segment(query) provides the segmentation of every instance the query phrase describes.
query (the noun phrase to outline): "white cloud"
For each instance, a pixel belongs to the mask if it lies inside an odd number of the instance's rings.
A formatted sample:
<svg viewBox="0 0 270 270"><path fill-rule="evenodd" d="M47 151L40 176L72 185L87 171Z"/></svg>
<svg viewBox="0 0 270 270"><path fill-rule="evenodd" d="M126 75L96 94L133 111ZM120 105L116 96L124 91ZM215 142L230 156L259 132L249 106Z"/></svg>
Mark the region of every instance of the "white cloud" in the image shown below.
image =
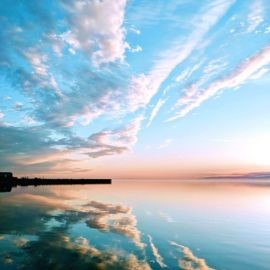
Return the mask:
<svg viewBox="0 0 270 270"><path fill-rule="evenodd" d="M90 57L94 64L98 65L105 63L113 62L117 60L123 61L125 52L128 47L128 45L125 40L126 31L123 26L126 0L118 0L112 1L108 0L98 1L83 0L79 1L75 1L72 3L66 3L64 5L69 13L68 19L70 27L70 30L61 35L62 39L75 51L80 50L85 53Z"/></svg>
<svg viewBox="0 0 270 270"><path fill-rule="evenodd" d="M136 34L139 35L141 34L141 31L134 26L131 26L129 29L131 32Z"/></svg>
<svg viewBox="0 0 270 270"><path fill-rule="evenodd" d="M78 121L82 126L87 126L88 124L99 116L103 114L101 113L104 113L104 110L96 108L92 108L94 109L90 110L89 106L85 105L82 110L82 111L75 115L75 118L79 118Z"/></svg>
<svg viewBox="0 0 270 270"><path fill-rule="evenodd" d="M123 128L116 130L117 138L118 136L118 141L124 144L129 145L134 145L137 141L137 135L141 127L141 123L144 118L142 116L138 116L138 117L134 119Z"/></svg>
<svg viewBox="0 0 270 270"><path fill-rule="evenodd" d="M154 119L161 108L166 101L167 100L159 99L155 106L154 107L149 118L149 120L147 126L148 127L150 126L153 120Z"/></svg>
<svg viewBox="0 0 270 270"><path fill-rule="evenodd" d="M248 16L248 24L247 33L249 33L254 32L257 28L264 20L264 8L263 1L261 0L255 0L250 7L250 12Z"/></svg>
<svg viewBox="0 0 270 270"><path fill-rule="evenodd" d="M33 125L37 123L31 116L26 115L26 116L23 117L23 123L27 124L28 125Z"/></svg>
<svg viewBox="0 0 270 270"><path fill-rule="evenodd" d="M217 0L206 6L202 12L194 19L197 27L185 41L181 40L177 40L172 48L164 52L154 66L154 67L147 75L141 74L138 76L131 79L129 88L128 97L129 103L132 109L134 110L140 107L147 105L151 99L156 93L161 85L168 77L175 67L185 60L202 41L205 35L218 21L226 12L234 1Z"/></svg>
<svg viewBox="0 0 270 270"><path fill-rule="evenodd" d="M175 79L176 82L180 82L188 79L195 71L199 69L205 60L206 59L202 59L199 63L195 64L191 67L189 67L180 73Z"/></svg>
<svg viewBox="0 0 270 270"><path fill-rule="evenodd" d="M23 103L21 102L15 102L14 106L13 106L15 110L19 111L22 110L23 107Z"/></svg>
<svg viewBox="0 0 270 270"><path fill-rule="evenodd" d="M48 59L48 55L39 53L37 49L35 48L30 48L24 52L24 55L26 59L31 65L33 72L35 78L40 87L50 87L55 93L58 97L63 97L63 95L54 77L49 71L49 67L47 63ZM27 84L30 82L28 81L25 82L25 86L27 89Z"/></svg>
<svg viewBox="0 0 270 270"><path fill-rule="evenodd" d="M131 148L137 141L137 135L141 127L141 122L144 118L141 116L139 116L125 126L121 128L113 130L106 130L96 133L92 134L89 138L89 144L91 151L88 149L86 150L88 155L91 157L96 158L103 156L116 154L120 154L127 151L131 149Z"/></svg>
<svg viewBox="0 0 270 270"><path fill-rule="evenodd" d="M250 79L256 80L261 78L262 77L267 73L269 72L269 68L264 68L266 67L262 68L252 75Z"/></svg>
<svg viewBox="0 0 270 270"><path fill-rule="evenodd" d="M46 64L47 60L47 56L45 54L41 54L37 53L34 49L30 49L26 51L25 52L24 54L26 58L30 63L35 73L40 76L48 76L48 67Z"/></svg>
<svg viewBox="0 0 270 270"><path fill-rule="evenodd" d="M130 51L133 53L137 53L142 51L143 50L141 46L137 45L139 46L137 46L134 48L130 48Z"/></svg>
<svg viewBox="0 0 270 270"><path fill-rule="evenodd" d="M224 69L227 65L226 61L222 58L217 58L219 59L214 59L209 62L206 66L203 71L203 73L208 74L212 74L218 71L220 72L223 68Z"/></svg>
<svg viewBox="0 0 270 270"><path fill-rule="evenodd" d="M141 75L131 77L130 83L128 89L127 99L128 107L129 107L131 111L135 111L137 109L141 107L143 107L149 102L152 97L154 93L149 76L143 75L145 74L139 74Z"/></svg>
<svg viewBox="0 0 270 270"><path fill-rule="evenodd" d="M54 52L58 57L62 57L63 56L62 51L64 44L63 38L60 36L55 35L57 34L49 34L48 36L48 40L50 41L52 48L52 49Z"/></svg>
<svg viewBox="0 0 270 270"><path fill-rule="evenodd" d="M0 111L0 119L4 118L5 114Z"/></svg>
<svg viewBox="0 0 270 270"><path fill-rule="evenodd" d="M196 84L192 85L191 87L186 90L185 95L180 98L177 102L175 106L176 108L180 108L179 112L174 116L167 120L170 121L183 117L191 111L196 108L200 106L203 102L219 93L222 90L227 89L231 89L237 87L246 82L253 75L260 71L262 68L270 63L270 46L264 48L256 54L251 57L244 62L239 66L229 75L216 80L212 82L209 86L204 89L199 89Z"/></svg>

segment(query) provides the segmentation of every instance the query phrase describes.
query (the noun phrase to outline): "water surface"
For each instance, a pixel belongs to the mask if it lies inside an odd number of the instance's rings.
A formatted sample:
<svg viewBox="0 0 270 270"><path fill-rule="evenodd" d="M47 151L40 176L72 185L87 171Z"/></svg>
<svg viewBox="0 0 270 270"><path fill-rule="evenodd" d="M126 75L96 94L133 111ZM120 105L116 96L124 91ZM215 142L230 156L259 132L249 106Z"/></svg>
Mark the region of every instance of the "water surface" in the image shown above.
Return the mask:
<svg viewBox="0 0 270 270"><path fill-rule="evenodd" d="M173 269L198 270L217 269L270 270L270 182L230 181L144 181L113 181L113 185L63 186L21 187L13 189L11 193L0 193L0 269L148 269Z"/></svg>

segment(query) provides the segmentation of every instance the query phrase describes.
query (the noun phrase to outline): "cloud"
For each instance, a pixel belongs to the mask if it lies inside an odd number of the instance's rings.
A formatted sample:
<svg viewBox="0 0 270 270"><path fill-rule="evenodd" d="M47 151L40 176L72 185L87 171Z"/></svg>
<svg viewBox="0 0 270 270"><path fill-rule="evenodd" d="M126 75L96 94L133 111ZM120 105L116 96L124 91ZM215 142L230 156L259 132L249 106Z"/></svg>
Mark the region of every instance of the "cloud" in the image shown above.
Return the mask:
<svg viewBox="0 0 270 270"><path fill-rule="evenodd" d="M14 110L19 111L23 109L23 103L21 102L16 102L14 105Z"/></svg>
<svg viewBox="0 0 270 270"><path fill-rule="evenodd" d="M27 115L26 114L23 118L23 120L22 120L24 124L29 125L36 125L37 123L31 116Z"/></svg>
<svg viewBox="0 0 270 270"><path fill-rule="evenodd" d="M205 101L219 93L222 90L226 89L230 89L238 87L243 84L255 74L265 66L270 63L270 47L265 47L257 53L249 58L241 64L227 76L222 77L213 81L209 86L203 89L199 89L196 83L192 85L185 91L185 95L180 98L177 102L175 106L176 109L180 108L179 112L175 113L177 114L167 120L170 121L183 117L189 113L189 112L198 107Z"/></svg>
<svg viewBox="0 0 270 270"><path fill-rule="evenodd" d="M47 56L45 55L41 55L36 52L35 51L34 49L30 49L24 53L26 58L31 64L35 73L40 76L48 76L48 68L46 64L47 60Z"/></svg>
<svg viewBox="0 0 270 270"><path fill-rule="evenodd" d="M158 101L152 110L151 114L150 115L149 120L147 124L147 127L149 127L159 111L166 101L167 100L159 99Z"/></svg>
<svg viewBox="0 0 270 270"><path fill-rule="evenodd" d="M141 46L138 45L134 48L130 48L130 51L133 53L137 53L142 51L143 50Z"/></svg>
<svg viewBox="0 0 270 270"><path fill-rule="evenodd" d="M179 259L179 268L185 270L213 270L213 269L209 267L206 263L204 259L199 258L195 256L191 250L187 247L182 245L180 245L172 241L169 241L169 243L173 246L177 247L182 253L183 254L183 258Z"/></svg>
<svg viewBox="0 0 270 270"><path fill-rule="evenodd" d="M89 143L94 150L86 153L91 157L96 158L101 156L117 154L120 154L129 150L137 141L137 135L140 129L143 118L139 116L125 126L121 128L113 130L106 130L96 133L92 134L89 138Z"/></svg>
<svg viewBox="0 0 270 270"><path fill-rule="evenodd" d="M155 257L156 261L159 265L162 268L168 267L167 266L164 262L164 261L163 257L159 254L159 252L157 248L154 244L152 240L152 238L149 234L148 237L150 243L150 246L152 250L153 256Z"/></svg>
<svg viewBox="0 0 270 270"><path fill-rule="evenodd" d="M0 141L1 155L0 159L2 164L6 164L8 160L19 155L36 154L42 151L44 155L52 152L52 148L57 142L51 139L49 141L50 132L46 131L41 127L23 128L19 128L7 126L0 126Z"/></svg>
<svg viewBox="0 0 270 270"><path fill-rule="evenodd" d="M129 32L130 31L135 34L140 35L141 33L141 31L134 26L132 26L129 28Z"/></svg>
<svg viewBox="0 0 270 270"><path fill-rule="evenodd" d="M219 59L214 59L210 61L209 62L204 68L203 71L204 74L214 74L218 71L220 71L226 67L227 65L227 64L224 58L217 58Z"/></svg>
<svg viewBox="0 0 270 270"><path fill-rule="evenodd" d="M79 161L88 157L95 158L111 155L120 154L130 150L137 140L137 135L141 126L142 117L140 115L131 122L123 126L113 130L105 130L92 134L86 139L74 135L69 131L59 137L54 134L52 130L45 129L42 125L38 126L18 127L0 125L0 146L1 150L0 163L3 170L9 169L13 171L28 172L46 172L49 170L56 172L53 168L57 169L57 165L62 164L59 168L61 170L68 169L63 166L69 162L72 166L76 165L76 160L71 160L69 155L76 154L80 154ZM69 168L70 171L80 171L80 168Z"/></svg>
<svg viewBox="0 0 270 270"><path fill-rule="evenodd" d="M163 53L156 62L152 70L147 74L140 74L131 78L128 91L129 102L128 103L132 110L136 110L137 108L146 106L157 92L164 81L168 78L172 71L188 57L190 56L192 52L196 49L210 29L222 18L234 1L217 0L208 5L207 4L198 16L193 19L196 24L195 30L184 40L178 40L174 42L173 46L164 52Z"/></svg>
<svg viewBox="0 0 270 270"><path fill-rule="evenodd" d="M48 9L44 3L37 3L33 4L25 3L13 9L7 3L3 4L6 8L9 15L8 19L1 19L3 28L1 32L1 51L0 56L1 70L13 88L25 97L33 120L45 124L49 128L59 131L70 128L76 125L87 125L100 116L111 117L113 112L115 119L130 109L125 104L126 73L119 63L111 64L115 61L124 61L124 54L128 46L125 40L126 31L123 25L126 0L108 1L93 0L69 1L63 0L53 4L54 13L48 12ZM14 32L14 22L11 18L20 16L23 10L31 19L22 18L19 27L25 31ZM93 61L98 65L105 63L110 64L106 68L100 69L92 66L91 61ZM66 51L71 50L76 51L76 56L71 55ZM90 63L85 57L85 54L90 57ZM59 19L59 14L63 14L62 20ZM54 57L54 53L56 53L60 57Z"/></svg>
<svg viewBox="0 0 270 270"><path fill-rule="evenodd" d="M190 67L187 68L178 75L175 79L176 82L182 82L186 80L191 77L192 74L200 68L203 63L204 63L205 59L202 59L200 62L195 64ZM210 62L206 68L204 70L205 74L206 73L213 69L218 67L218 64L216 59L214 63Z"/></svg>
<svg viewBox="0 0 270 270"><path fill-rule="evenodd" d="M0 146L1 150L0 161L0 167L4 170L9 170L14 172L27 173L27 172L34 173L47 172L58 164L64 163L68 163L68 159L67 156L80 149L80 145L86 144L86 141L78 137L74 137L70 134L60 138L54 137L52 131L45 129L44 126L22 127L17 127L2 125L0 125Z"/></svg>
<svg viewBox="0 0 270 270"><path fill-rule="evenodd" d="M32 120L45 124L49 128L61 132L65 129L69 129L77 125L86 126L99 117L104 116L108 118L116 118L121 117L130 110L125 101L126 95L124 88L126 79L124 79L123 70L116 68L116 73L112 70L95 70L90 64L83 61L76 67L63 65L62 61L70 61L67 55L63 55L63 60L53 59L52 55L45 55L41 52L46 48L39 45L36 48L32 47L21 55L30 66L30 70L23 67L13 71L10 71L14 85L29 101ZM18 66L18 63L11 62L12 66ZM57 72L54 71L57 67Z"/></svg>
<svg viewBox="0 0 270 270"><path fill-rule="evenodd" d="M249 78L253 80L257 80L259 79L269 72L269 68L264 68L266 67L259 69L258 72L255 73Z"/></svg>
<svg viewBox="0 0 270 270"><path fill-rule="evenodd" d="M263 1L261 0L256 0L255 2L254 0L250 7L250 11L248 17L248 27L246 31L248 33L254 32L258 27L264 20L264 8Z"/></svg>
<svg viewBox="0 0 270 270"><path fill-rule="evenodd" d="M92 158L97 158L105 156L108 156L117 154L121 154L127 151L128 149L129 148L118 146L116 146L104 145L100 147L101 149L102 150L88 152L88 156Z"/></svg>
<svg viewBox="0 0 270 270"><path fill-rule="evenodd" d="M217 175L213 175L205 177L203 178L208 179L269 179L270 177L270 172L250 172L252 173L240 174L235 174Z"/></svg>
<svg viewBox="0 0 270 270"><path fill-rule="evenodd" d="M128 45L125 40L125 35L126 31L123 26L126 0L121 0L111 1L107 0L101 1L97 0L93 1L88 0L74 1L63 1L62 2L68 14L68 22L70 30L62 34L61 37L75 52L79 50L88 55L93 62L97 65L105 63L113 62L117 60L123 61L125 52L128 47Z"/></svg>
<svg viewBox="0 0 270 270"><path fill-rule="evenodd" d="M25 59L31 64L33 70L34 76L34 80L38 83L41 88L48 87L53 90L58 97L63 97L63 95L54 77L50 72L49 74L49 67L47 64L48 59L47 55L39 53L36 48L32 47L34 48L30 48L24 52Z"/></svg>

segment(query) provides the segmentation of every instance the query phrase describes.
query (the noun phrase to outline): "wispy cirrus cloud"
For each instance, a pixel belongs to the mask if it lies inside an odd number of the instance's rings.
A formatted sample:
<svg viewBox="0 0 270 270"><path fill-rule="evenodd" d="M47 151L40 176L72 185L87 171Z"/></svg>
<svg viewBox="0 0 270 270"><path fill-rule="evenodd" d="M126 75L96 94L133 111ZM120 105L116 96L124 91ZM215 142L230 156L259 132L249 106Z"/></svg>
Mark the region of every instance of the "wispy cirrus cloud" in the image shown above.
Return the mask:
<svg viewBox="0 0 270 270"><path fill-rule="evenodd" d="M216 95L221 91L225 89L230 89L235 88L246 82L254 74L266 66L270 63L270 47L266 47L261 50L249 58L241 64L234 70L229 75L225 76L211 82L210 85L205 88L198 88L195 82L190 88L186 89L185 93L177 102L175 106L175 110L179 109L175 116L168 119L168 121L172 121L185 116L191 111L196 108L200 106L203 102Z"/></svg>
<svg viewBox="0 0 270 270"><path fill-rule="evenodd" d="M164 99L159 99L158 101L152 110L152 111L149 118L147 125L147 127L149 127L156 116L161 108L164 104L167 101Z"/></svg>
<svg viewBox="0 0 270 270"><path fill-rule="evenodd" d="M170 48L162 53L152 69L148 74L141 74L132 78L130 82L129 90L130 102L131 107L135 109L142 107L148 104L153 96L155 95L164 81L168 78L172 71L188 57L197 47L211 28L225 15L227 11L234 1L217 0L212 2L204 7L198 15L193 19L196 26L192 33L184 39L176 40Z"/></svg>
<svg viewBox="0 0 270 270"><path fill-rule="evenodd" d="M250 7L250 11L248 15L248 26L246 32L249 33L250 33L256 30L259 25L264 21L264 1L262 0L256 0L255 2L254 0Z"/></svg>

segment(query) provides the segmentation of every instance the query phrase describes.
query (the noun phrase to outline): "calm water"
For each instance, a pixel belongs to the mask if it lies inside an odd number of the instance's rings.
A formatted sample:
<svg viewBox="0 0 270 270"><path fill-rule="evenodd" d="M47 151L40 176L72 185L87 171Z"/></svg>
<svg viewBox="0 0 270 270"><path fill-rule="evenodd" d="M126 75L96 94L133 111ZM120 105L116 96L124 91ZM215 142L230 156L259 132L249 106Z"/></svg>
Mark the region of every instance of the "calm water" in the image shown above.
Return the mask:
<svg viewBox="0 0 270 270"><path fill-rule="evenodd" d="M140 181L124 182L115 180L112 185L94 186L62 186L30 188L17 188L8 193L0 193L0 269L136 269L183 269L187 270L228 269L251 270L270 269L270 180L254 184L247 182L212 182Z"/></svg>

